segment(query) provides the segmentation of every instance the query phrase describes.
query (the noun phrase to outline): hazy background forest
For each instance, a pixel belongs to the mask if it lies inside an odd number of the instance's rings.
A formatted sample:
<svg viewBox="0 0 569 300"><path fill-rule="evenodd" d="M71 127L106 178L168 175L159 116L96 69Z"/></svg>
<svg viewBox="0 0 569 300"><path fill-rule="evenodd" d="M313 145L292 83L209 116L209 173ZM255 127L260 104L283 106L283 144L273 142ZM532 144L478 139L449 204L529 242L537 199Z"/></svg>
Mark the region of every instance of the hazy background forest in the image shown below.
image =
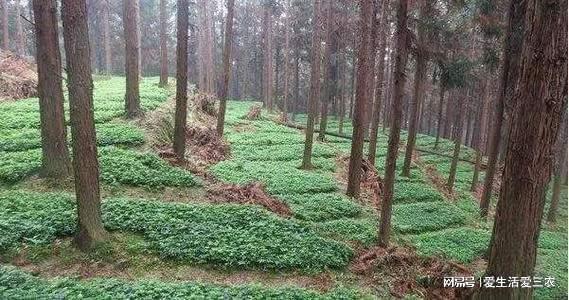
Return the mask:
<svg viewBox="0 0 569 300"><path fill-rule="evenodd" d="M0 299L388 299L566 299L568 287L567 127L567 0L113 0L0 0Z"/></svg>

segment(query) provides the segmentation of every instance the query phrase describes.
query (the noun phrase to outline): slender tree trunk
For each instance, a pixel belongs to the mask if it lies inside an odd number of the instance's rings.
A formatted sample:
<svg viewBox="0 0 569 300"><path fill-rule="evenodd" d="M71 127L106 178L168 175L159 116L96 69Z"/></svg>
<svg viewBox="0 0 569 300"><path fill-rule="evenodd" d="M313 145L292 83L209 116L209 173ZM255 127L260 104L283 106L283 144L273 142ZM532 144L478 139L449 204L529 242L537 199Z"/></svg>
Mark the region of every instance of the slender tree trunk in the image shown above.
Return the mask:
<svg viewBox="0 0 569 300"><path fill-rule="evenodd" d="M188 17L189 11L188 0L177 0L177 63L176 70L177 74L176 83L176 106L175 117L174 140L173 149L179 160L184 160L185 153L186 137L187 109L187 99L188 79L187 74L188 52L188 28L189 24Z"/></svg>
<svg viewBox="0 0 569 300"><path fill-rule="evenodd" d="M475 134L474 142L474 146L476 150L476 155L474 172L470 190L473 192L478 188L479 180L479 174L481 166L483 149L483 145L482 140L483 136L482 129L486 127L487 117L487 105L489 97L490 89L490 79L486 78L484 91L484 95L479 110L480 110L477 117L480 121L477 132Z"/></svg>
<svg viewBox="0 0 569 300"><path fill-rule="evenodd" d="M443 111L444 101L445 89L442 83L439 87L439 100L437 126L436 140L435 141L434 149L438 149L438 146L440 141L443 119Z"/></svg>
<svg viewBox="0 0 569 300"><path fill-rule="evenodd" d="M366 85L366 89L365 89L368 94L366 97L367 101L365 109L366 113L364 121L364 137L369 137L372 120L371 120L373 112L374 104L374 91L376 84L376 66L377 50L379 39L380 23L377 21L380 17L379 5L379 1L373 0L373 9L370 34L369 59L368 63L370 67L368 78L364 83Z"/></svg>
<svg viewBox="0 0 569 300"><path fill-rule="evenodd" d="M299 47L296 47L294 52L295 54L295 71L294 78L295 76L294 82L295 80L294 87L294 102L292 112L291 121L293 122L295 121L296 109L300 104L301 101L300 96L300 51Z"/></svg>
<svg viewBox="0 0 569 300"><path fill-rule="evenodd" d="M263 82L264 90L263 97L265 105L270 112L273 108L272 101L273 93L273 73L272 62L273 58L272 53L272 8L267 4L264 8L264 23L263 66L263 73L264 71Z"/></svg>
<svg viewBox="0 0 569 300"><path fill-rule="evenodd" d="M568 110L564 109L563 125L561 127L560 132L557 143L555 152L559 154L559 156L555 155L556 167L555 165L552 193L552 197L547 217L547 221L551 223L555 223L557 215L559 201L561 197L562 184L566 181L567 175L567 111Z"/></svg>
<svg viewBox="0 0 569 300"><path fill-rule="evenodd" d="M104 44L105 66L105 71L107 75L112 75L112 59L111 40L110 17L110 10L108 1L101 1L102 5L102 28Z"/></svg>
<svg viewBox="0 0 569 300"><path fill-rule="evenodd" d="M457 95L458 103L456 103L456 110L454 126L454 134L455 143L454 147L453 156L449 173L449 177L447 183L447 187L448 191L452 192L454 185L461 147L461 143L463 134L463 123L464 125L463 116L464 104L465 100L463 95Z"/></svg>
<svg viewBox="0 0 569 300"><path fill-rule="evenodd" d="M139 85L139 46L137 15L137 5L136 0L125 0L124 3L123 17L125 41L125 61L126 83L125 108L127 118L134 118L140 115L142 111L140 106Z"/></svg>
<svg viewBox="0 0 569 300"><path fill-rule="evenodd" d="M449 91L449 95L447 101L446 109L445 114L445 123L443 136L448 139L452 139L454 137L452 136L453 130L453 121L455 117L454 116L455 114L453 104L455 104L456 99L456 92L454 91Z"/></svg>
<svg viewBox="0 0 569 300"><path fill-rule="evenodd" d="M366 121L366 109L370 94L366 89L367 87L366 82L369 78L369 68L374 67L369 64L373 39L371 35L374 18L373 13L373 4L372 0L360 0L360 10L359 31L361 38L358 50L358 81L356 93L356 100L354 109L352 141L348 173L347 195L354 198L358 198L360 190L360 181L362 169L361 167L363 154L363 147Z"/></svg>
<svg viewBox="0 0 569 300"><path fill-rule="evenodd" d="M389 244L391 227L391 215L396 166L400 136L402 107L401 104L404 93L405 79L405 69L407 61L407 18L408 0L399 0L397 12L397 23L396 34L397 40L394 71L393 75L394 81L392 107L392 116L389 137L388 149L385 166L384 187L384 195L382 203L379 233L379 245L386 248Z"/></svg>
<svg viewBox="0 0 569 300"><path fill-rule="evenodd" d="M20 0L16 0L15 2L16 8L16 14L15 18L16 24L17 48L17 53L21 56L25 56L26 54L25 46L26 42L22 24L22 17L20 17L21 13L21 5Z"/></svg>
<svg viewBox="0 0 569 300"><path fill-rule="evenodd" d="M38 86L42 143L42 164L40 175L44 177L57 178L65 178L71 174L71 162L67 145L64 111L64 99L62 87L61 66L61 57L58 42L57 4L55 0L33 0L33 6L35 19L36 47L38 74Z"/></svg>
<svg viewBox="0 0 569 300"><path fill-rule="evenodd" d="M219 136L223 135L227 99L228 95L229 83L231 68L231 51L233 35L233 26L234 4L234 0L227 0L227 6L228 12L227 14L225 34L225 41L223 57L224 73L222 89L220 100L219 110L217 122L217 132Z"/></svg>
<svg viewBox="0 0 569 300"><path fill-rule="evenodd" d="M140 5L140 0L135 0L134 6L135 10L136 23L137 45L137 55L138 77L142 77L143 68L142 63L142 54L141 56L142 51L141 34L141 30L140 26L141 26Z"/></svg>
<svg viewBox="0 0 569 300"><path fill-rule="evenodd" d="M379 61L377 71L377 79L375 89L375 100L373 108L370 138L368 153L368 159L371 164L375 165L376 152L380 118L384 88L385 58L385 49L387 38L387 10L389 6L389 0L381 0L380 5L380 14L378 29L378 57Z"/></svg>
<svg viewBox="0 0 569 300"><path fill-rule="evenodd" d="M70 114L72 141L74 178L77 203L78 222L76 235L74 241L78 248L84 250L89 250L107 239L108 235L102 224L99 178L99 168L97 154L93 107L93 85L91 71L88 34L87 13L87 8L85 0L62 0L62 12L64 43L66 55L66 65L70 107Z"/></svg>
<svg viewBox="0 0 569 300"><path fill-rule="evenodd" d="M9 41L10 40L8 20L8 4L7 0L0 0L2 5L2 24L3 38L2 45L3 49L8 50L10 50Z"/></svg>
<svg viewBox="0 0 569 300"><path fill-rule="evenodd" d="M337 40L335 30L333 27L335 15L333 12L332 0L328 0L326 12L327 26L326 46L324 58L325 65L324 70L324 96L321 100L320 122L318 140L323 141L325 140L326 131L327 127L328 111L329 104L331 103L334 96L334 91L336 87L335 75L336 71L336 54Z"/></svg>
<svg viewBox="0 0 569 300"><path fill-rule="evenodd" d="M425 47L426 39L426 34L424 26L418 26L418 43L416 59L416 70L414 80L414 95L410 104L410 119L406 150L405 155L402 173L402 176L409 177L411 168L412 156L415 146L415 144L419 119L419 109L424 97L424 82L426 77L427 67L427 54L422 47ZM429 10L428 5L429 0L420 2L421 8L420 19L423 20L427 19Z"/></svg>
<svg viewBox="0 0 569 300"><path fill-rule="evenodd" d="M321 0L314 0L314 8L313 31L312 39L311 68L311 81L310 94L308 102L308 111L306 131L305 146L303 156L303 160L301 168L307 170L313 168L311 160L313 143L314 127L314 121L317 110L318 100L320 96L320 66L322 26L321 27L322 21Z"/></svg>
<svg viewBox="0 0 569 300"><path fill-rule="evenodd" d="M515 106L506 157L503 178L490 247L488 265L485 276L518 276L534 276L538 240L544 208L544 197L551 174L553 150L560 127L562 115L567 103L567 0L547 1L532 0L522 1L515 0L510 8L510 15L516 15L513 11L518 4L526 6L526 20L519 62L516 66L518 75L512 100ZM532 288L518 288L494 289L489 288L479 290L478 299L531 299Z"/></svg>
<svg viewBox="0 0 569 300"><path fill-rule="evenodd" d="M508 19L508 26L506 32L506 36L503 53L502 70L499 89L496 101L496 106L495 119L493 123L493 128L489 143L489 151L488 160L482 196L480 200L480 211L482 218L487 216L491 198L493 184L499 152L500 139L504 114L504 106L508 103L513 106L512 99L513 89L518 77L518 71L516 67L518 65L525 23L526 8L522 1L512 0L510 7L510 13Z"/></svg>
<svg viewBox="0 0 569 300"><path fill-rule="evenodd" d="M285 38L284 61L284 80L283 103L283 121L286 122L288 121L288 111L289 113L288 105L289 107L288 100L289 95L290 61L289 55L290 49L290 19L291 17L290 0L286 0L285 15L286 13L285 20L285 28L284 26L285 34Z"/></svg>
<svg viewBox="0 0 569 300"><path fill-rule="evenodd" d="M352 60L351 81L350 99L349 110L349 119L353 118L353 114L355 98L356 78L357 65L355 64L357 63L356 58L357 57L354 52L354 54L352 54ZM355 42L354 44L354 49L355 47Z"/></svg>
<svg viewBox="0 0 569 300"><path fill-rule="evenodd" d="M160 65L160 74L159 87L166 87L168 84L168 60L167 27L167 11L166 13L167 0L160 0L160 52L161 56Z"/></svg>

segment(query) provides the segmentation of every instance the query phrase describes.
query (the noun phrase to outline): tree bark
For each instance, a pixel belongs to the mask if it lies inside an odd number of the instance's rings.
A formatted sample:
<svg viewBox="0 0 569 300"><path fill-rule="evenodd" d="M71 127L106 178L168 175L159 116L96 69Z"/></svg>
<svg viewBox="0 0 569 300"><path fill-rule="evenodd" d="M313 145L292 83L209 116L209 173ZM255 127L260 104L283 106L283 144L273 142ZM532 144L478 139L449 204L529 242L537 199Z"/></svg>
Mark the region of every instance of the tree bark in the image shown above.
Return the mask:
<svg viewBox="0 0 569 300"><path fill-rule="evenodd" d="M159 87L166 87L168 84L168 46L167 39L168 41L167 34L167 11L166 13L167 0L160 0L160 52L160 72Z"/></svg>
<svg viewBox="0 0 569 300"><path fill-rule="evenodd" d="M497 98L495 102L496 106L492 133L490 137L489 145L488 166L486 170L483 192L480 201L480 212L482 217L487 217L489 207L492 194L493 183L495 175L498 156L503 119L505 105L515 105L512 98L513 90L518 78L518 71L517 66L519 62L525 23L526 8L523 3L517 0L513 0L510 5L510 12L508 18L508 25L504 44L501 79Z"/></svg>
<svg viewBox="0 0 569 300"><path fill-rule="evenodd" d="M105 71L107 75L112 75L112 56L111 43L110 14L110 10L108 1L101 1L102 5L102 27L104 44L105 66Z"/></svg>
<svg viewBox="0 0 569 300"><path fill-rule="evenodd" d="M16 24L17 49L17 53L21 56L25 56L26 54L25 43L26 45L24 30L23 32L22 19L20 16L21 14L21 5L20 0L16 0L15 2L16 8L16 14L15 18Z"/></svg>
<svg viewBox="0 0 569 300"><path fill-rule="evenodd" d="M312 39L311 62L311 81L310 94L308 102L308 109L307 124L305 140L305 144L303 156L303 160L301 168L307 170L313 168L311 161L314 132L314 121L317 110L318 100L320 96L320 72L321 64L320 60L321 52L321 32L322 16L321 7L322 3L321 0L314 0L314 9L313 30Z"/></svg>
<svg viewBox="0 0 569 300"><path fill-rule="evenodd" d="M371 164L375 165L378 132L379 130L380 117L381 111L384 87L385 59L385 52L387 37L387 12L389 5L389 0L381 0L380 5L380 14L378 29L378 55L379 61L376 74L377 76L375 90L375 99L373 108L368 155L368 159Z"/></svg>
<svg viewBox="0 0 569 300"><path fill-rule="evenodd" d="M328 0L327 11L326 9L327 17L327 29L326 46L324 58L325 65L324 72L324 96L321 100L320 122L318 140L324 141L325 137L324 131L326 131L329 105L333 100L335 94L336 84L337 58L336 60L337 42L338 44L334 26L334 20L335 16L333 9L332 0Z"/></svg>
<svg viewBox="0 0 569 300"><path fill-rule="evenodd" d="M397 42L395 60L395 66L393 76L394 80L394 84L392 106L392 116L389 137L388 149L385 166L384 187L384 195L382 203L379 233L379 245L386 248L389 244L391 225L391 217L393 193L394 183L395 179L396 163L400 138L401 120L402 109L401 104L404 93L405 79L405 69L407 61L407 20L408 0L399 0L396 21L397 25L396 32Z"/></svg>
<svg viewBox="0 0 569 300"><path fill-rule="evenodd" d="M38 86L42 143L42 165L40 173L41 177L58 178L65 178L71 174L71 162L67 145L64 111L64 99L62 87L61 62L58 41L57 5L55 0L34 0L33 4L35 23L37 65L38 69Z"/></svg>
<svg viewBox="0 0 569 300"><path fill-rule="evenodd" d="M176 106L175 117L174 140L173 146L174 152L177 156L179 160L184 160L185 153L186 137L187 107L188 71L188 28L189 24L188 15L189 13L188 0L177 0L177 46L176 50L177 60L176 73L177 71L176 88Z"/></svg>
<svg viewBox="0 0 569 300"><path fill-rule="evenodd" d="M544 207L544 197L551 174L553 150L559 131L562 115L567 103L567 0L542 1L536 0L519 1L515 0L510 7L510 16L517 15L512 11L525 5L525 28L522 35L523 41L519 62L516 66L518 74L512 101L515 105L513 112L514 119L510 128L503 178L490 247L488 265L485 276L519 276L534 276L537 248ZM494 289L488 288L479 290L478 299L531 299L532 288L516 288ZM507 85L514 85L508 81Z"/></svg>
<svg viewBox="0 0 569 300"><path fill-rule="evenodd" d="M559 156L555 155L555 161L556 163L554 171L554 176L551 201L547 217L547 221L551 223L555 223L556 221L558 206L561 195L562 186L565 181L567 177L567 110L565 109L564 118L563 124L561 128L556 147L555 152L559 154Z"/></svg>
<svg viewBox="0 0 569 300"><path fill-rule="evenodd" d="M8 4L7 0L0 0L2 5L2 23L3 39L2 44L3 49L8 50L10 50L9 41L10 40L8 20Z"/></svg>
<svg viewBox="0 0 569 300"><path fill-rule="evenodd" d="M454 187L456 172L458 164L461 147L461 143L463 134L463 127L464 123L463 119L464 101L465 96L461 95L457 95L458 103L456 103L456 110L454 126L454 134L455 143L454 147L453 156L449 173L449 176L446 187L447 187L448 191L452 192Z"/></svg>
<svg viewBox="0 0 569 300"><path fill-rule="evenodd" d="M272 9L270 4L265 4L264 9L264 17L263 21L264 25L263 44L263 74L264 72L263 81L263 95L264 103L266 107L271 112L273 108L272 101L273 93L273 79L272 81L273 75L272 62L273 58L272 53Z"/></svg>
<svg viewBox="0 0 569 300"><path fill-rule="evenodd" d="M284 80L283 103L283 121L286 122L288 121L289 104L288 103L289 92L290 64L289 51L290 53L290 21L291 17L290 0L286 0L285 15L286 13L285 20L285 28L284 26L285 34L285 38L284 61Z"/></svg>
<svg viewBox="0 0 569 300"><path fill-rule="evenodd" d="M233 35L233 27L234 5L234 0L227 0L227 8L228 10L226 22L225 37L223 57L224 72L222 90L220 100L219 110L217 122L217 132L219 136L223 135L224 128L224 124L227 100L228 96L229 82L231 70L231 51Z"/></svg>
<svg viewBox="0 0 569 300"><path fill-rule="evenodd" d="M366 109L370 94L367 90L366 82L370 79L369 72L372 41L373 4L372 0L360 0L360 10L359 31L361 38L358 51L358 67L356 95L353 120L353 128L350 161L349 162L347 191L346 193L349 197L358 198L360 190L361 167L363 154L363 149L366 120Z"/></svg>
<svg viewBox="0 0 569 300"><path fill-rule="evenodd" d="M127 118L134 118L139 116L142 112L140 104L139 87L139 47L140 47L138 34L137 11L137 0L125 0L124 3L123 16L125 43L125 61L126 83L125 108Z"/></svg>
<svg viewBox="0 0 569 300"><path fill-rule="evenodd" d="M87 13L87 8L85 0L62 0L62 13L65 53L70 107L70 112L75 190L77 202L78 224L74 241L80 250L90 250L107 239L108 235L102 224L99 176L93 106L93 85L91 71L88 34Z"/></svg>
<svg viewBox="0 0 569 300"><path fill-rule="evenodd" d="M482 129L486 127L487 117L487 105L489 97L490 91L490 79L486 77L484 91L484 95L480 106L480 110L477 117L480 121L479 124L478 129L475 134L474 142L474 146L476 150L476 155L474 172L472 181L471 186L471 192L475 192L478 187L479 181L479 174L481 166L483 149L483 145L482 141L483 135Z"/></svg>

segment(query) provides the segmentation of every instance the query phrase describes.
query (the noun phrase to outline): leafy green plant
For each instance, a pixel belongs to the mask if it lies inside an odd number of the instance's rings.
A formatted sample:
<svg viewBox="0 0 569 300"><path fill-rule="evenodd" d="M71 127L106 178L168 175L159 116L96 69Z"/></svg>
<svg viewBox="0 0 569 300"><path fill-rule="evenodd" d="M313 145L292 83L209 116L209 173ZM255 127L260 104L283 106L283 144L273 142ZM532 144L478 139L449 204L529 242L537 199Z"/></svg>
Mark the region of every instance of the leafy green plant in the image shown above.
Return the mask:
<svg viewBox="0 0 569 300"><path fill-rule="evenodd" d="M443 201L444 199L438 191L429 185L425 183L419 182L400 182L395 183L394 194L394 203L405 203L426 202L430 202Z"/></svg>
<svg viewBox="0 0 569 300"><path fill-rule="evenodd" d="M378 221L370 218L355 219L349 218L343 218L341 219L333 220L321 223L315 223L314 226L317 231L323 235L343 241L350 242L359 242L366 246L371 246L376 242L377 238Z"/></svg>
<svg viewBox="0 0 569 300"><path fill-rule="evenodd" d="M395 205L393 208L393 226L398 232L405 233L420 233L430 231L439 230L450 227L464 224L466 219L464 212L452 204L440 201L434 202L426 202Z"/></svg>
<svg viewBox="0 0 569 300"><path fill-rule="evenodd" d="M9 183L14 183L19 181L26 177L36 173L41 167L41 149L33 149L31 150L16 152L0 152L0 182Z"/></svg>
<svg viewBox="0 0 569 300"><path fill-rule="evenodd" d="M296 160L303 157L304 145L300 144L284 145L278 144L273 145L262 146L254 145L234 145L231 150L232 155L237 158L252 161L258 160L265 161L285 161ZM312 157L323 157L327 158L334 157L336 153L331 147L323 144L315 144L313 150Z"/></svg>
<svg viewBox="0 0 569 300"><path fill-rule="evenodd" d="M358 205L342 194L336 193L319 193L315 194L289 194L277 195L276 197L287 203L293 211L295 217L302 220L317 222L342 218L356 217L362 213L362 207Z"/></svg>
<svg viewBox="0 0 569 300"><path fill-rule="evenodd" d="M420 255L429 256L438 255L455 260L462 263L469 263L481 257L488 248L490 240L490 233L485 230L461 227L461 228L448 229L440 231L426 233L412 237L411 240Z"/></svg>

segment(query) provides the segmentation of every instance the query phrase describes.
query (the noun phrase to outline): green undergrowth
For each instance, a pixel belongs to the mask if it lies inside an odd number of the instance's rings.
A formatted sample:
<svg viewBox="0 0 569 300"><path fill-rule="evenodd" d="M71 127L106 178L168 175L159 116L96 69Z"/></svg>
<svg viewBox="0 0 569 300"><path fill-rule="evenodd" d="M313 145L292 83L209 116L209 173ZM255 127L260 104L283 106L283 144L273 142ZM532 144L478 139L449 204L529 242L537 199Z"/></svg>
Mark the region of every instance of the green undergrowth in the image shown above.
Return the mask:
<svg viewBox="0 0 569 300"><path fill-rule="evenodd" d="M252 299L361 299L372 298L353 289L338 287L325 293L294 287L286 287L270 288L257 285L222 285L194 282L163 282L152 280L144 280L130 281L107 278L99 278L87 280L82 280L67 278L43 279L9 266L0 266L0 298L7 299L95 299L99 300L108 299Z"/></svg>
<svg viewBox="0 0 569 300"><path fill-rule="evenodd" d="M463 227L458 228L452 228L434 232L430 232L410 237L411 242L417 249L418 254L426 256L439 256L454 260L463 263L470 263L484 255L490 241L490 236L489 231L485 230Z"/></svg>
<svg viewBox="0 0 569 300"><path fill-rule="evenodd" d="M338 193L318 193L316 194L290 194L276 195L277 198L287 203L294 213L295 218L302 220L317 222L342 218L346 217L348 218L357 217L362 213L363 208L345 196Z"/></svg>
<svg viewBox="0 0 569 300"><path fill-rule="evenodd" d="M419 233L444 229L449 227L453 227L461 225L465 223L466 217L463 211L451 204L438 201L436 202L430 202L406 204L395 205L393 208L393 226L396 231L403 233Z"/></svg>
<svg viewBox="0 0 569 300"><path fill-rule="evenodd" d="M139 152L132 150L111 146L107 147L99 147L98 152L99 156L100 176L103 182L112 185L120 184L153 188L160 188L165 186L184 187L188 187L195 186L200 184L197 178L189 172L169 165L154 153L146 152ZM41 149L33 149L33 150L14 152L0 152L0 181L6 183L12 184L38 172L41 166Z"/></svg>
<svg viewBox="0 0 569 300"><path fill-rule="evenodd" d="M365 246L373 246L377 241L378 222L375 218L368 217L356 219L352 218L344 218L313 224L314 228L322 235L342 241L350 243L355 242L359 243Z"/></svg>
<svg viewBox="0 0 569 300"><path fill-rule="evenodd" d="M252 161L258 160L263 161L289 161L298 159L302 157L304 149L304 144L294 144L290 145L284 144L267 145L262 146L258 145L242 145L236 144L232 146L231 151L232 155L241 159ZM335 156L336 151L327 145L317 143L314 146L312 156L313 158L318 157L330 158Z"/></svg>
<svg viewBox="0 0 569 300"><path fill-rule="evenodd" d="M338 242L320 237L310 228L295 221L281 218L259 207L242 205L179 204L130 199L107 199L102 203L103 221L107 230L140 234L148 241L149 249L164 258L192 264L205 264L228 268L265 269L281 270L300 269L310 272L320 271L325 268L343 268L349 261L353 253L348 247ZM9 191L0 194L0 250L6 251L24 244L47 244L59 237L69 236L74 231L76 224L75 201L71 195L60 193L42 193Z"/></svg>

